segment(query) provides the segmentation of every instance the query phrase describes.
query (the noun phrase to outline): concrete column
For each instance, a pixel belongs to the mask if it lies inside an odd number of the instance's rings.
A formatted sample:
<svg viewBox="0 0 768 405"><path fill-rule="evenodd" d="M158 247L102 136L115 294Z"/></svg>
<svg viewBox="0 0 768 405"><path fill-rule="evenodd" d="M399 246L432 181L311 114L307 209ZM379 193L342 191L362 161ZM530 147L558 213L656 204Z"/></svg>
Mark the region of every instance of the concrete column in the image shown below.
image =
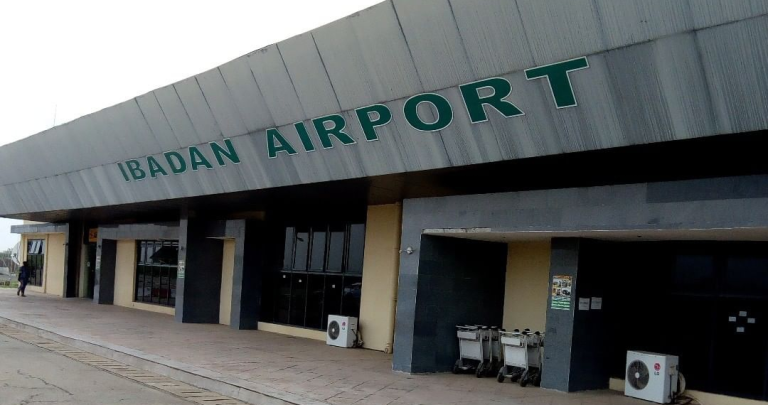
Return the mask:
<svg viewBox="0 0 768 405"><path fill-rule="evenodd" d="M459 355L455 324L482 324L490 326L502 326L507 249L507 244L422 235L420 249L416 274L409 274L401 271L399 282L394 349L393 369L413 373L449 372Z"/></svg>
<svg viewBox="0 0 768 405"><path fill-rule="evenodd" d="M80 271L83 240L83 224L80 222L72 222L68 224L65 243L64 264L64 297L76 297L78 286L78 275Z"/></svg>
<svg viewBox="0 0 768 405"><path fill-rule="evenodd" d="M579 300L603 296L606 279L601 265L585 265L584 249L591 241L566 238L552 240L551 262L549 286L551 292L553 277L558 276L570 276L572 281L570 309L553 309L551 293L548 300L542 387L568 392L608 388L609 372L606 357L609 351L606 343L603 310L579 310Z"/></svg>
<svg viewBox="0 0 768 405"><path fill-rule="evenodd" d="M179 265L177 281L175 317L177 322L192 323L218 323L219 317L221 276L221 269L223 249L223 245L221 240L206 237L206 221L202 219L189 218L180 220L179 235Z"/></svg>
<svg viewBox="0 0 768 405"><path fill-rule="evenodd" d="M239 220L237 221L227 221L227 230L236 229L232 298L230 325L231 329L257 329L261 310L262 282L262 276L264 265L264 251L265 247L262 239L264 234L263 223L255 220L251 221Z"/></svg>
<svg viewBox="0 0 768 405"><path fill-rule="evenodd" d="M117 240L102 239L100 235L97 244L96 260L95 269L94 294L93 302L100 304L113 304L114 297L115 275L117 244Z"/></svg>

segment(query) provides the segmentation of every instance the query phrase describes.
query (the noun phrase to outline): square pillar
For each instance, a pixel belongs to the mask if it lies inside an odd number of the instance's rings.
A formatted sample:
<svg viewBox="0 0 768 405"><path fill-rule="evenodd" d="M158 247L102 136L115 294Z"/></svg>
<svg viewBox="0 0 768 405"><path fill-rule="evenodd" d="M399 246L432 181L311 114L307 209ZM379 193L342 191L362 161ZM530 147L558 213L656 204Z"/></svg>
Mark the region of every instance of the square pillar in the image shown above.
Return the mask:
<svg viewBox="0 0 768 405"><path fill-rule="evenodd" d="M260 221L229 220L226 226L228 235L235 233L235 254L233 274L232 303L231 307L230 328L235 329L257 329L261 311L262 285L262 276L265 264L264 259L265 244L263 240L264 236L264 224Z"/></svg>
<svg viewBox="0 0 768 405"><path fill-rule="evenodd" d="M415 273L400 270L393 363L394 370L412 373L429 373L450 371L459 355L455 326L461 324L481 324L489 326L502 326L507 253L508 244L453 238L421 235L420 250L409 256L419 255Z"/></svg>
<svg viewBox="0 0 768 405"><path fill-rule="evenodd" d="M97 244L95 271L94 290L94 295L93 302L100 304L113 304L114 298L115 275L117 248L117 240L102 239L100 235Z"/></svg>
<svg viewBox="0 0 768 405"><path fill-rule="evenodd" d="M207 221L195 218L189 218L180 220L179 235L179 255L177 279L175 316L176 322L193 323L219 323L220 291L222 276L221 272L223 253L223 242L218 239L208 238L206 234L207 226Z"/></svg>
<svg viewBox="0 0 768 405"><path fill-rule="evenodd" d="M609 274L605 272L605 260L597 260L593 262L585 260L585 247L593 245L593 241L567 238L557 238L552 240L551 260L546 326L542 387L568 392L608 388L610 375L607 358L609 351L605 324L604 309L579 308L579 299L590 300L594 297L603 298ZM553 279L558 276L571 276L570 304L567 309L560 305L553 306L552 299ZM604 250L600 254L604 257L608 256L608 252ZM601 306L610 305L607 301Z"/></svg>

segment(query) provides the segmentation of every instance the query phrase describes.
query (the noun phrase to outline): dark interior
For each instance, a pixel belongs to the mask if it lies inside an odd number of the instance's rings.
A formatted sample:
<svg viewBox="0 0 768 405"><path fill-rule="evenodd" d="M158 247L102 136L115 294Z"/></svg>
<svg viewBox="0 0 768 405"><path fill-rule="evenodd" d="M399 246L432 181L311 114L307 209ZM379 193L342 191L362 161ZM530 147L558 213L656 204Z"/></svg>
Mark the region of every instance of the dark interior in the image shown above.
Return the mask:
<svg viewBox="0 0 768 405"><path fill-rule="evenodd" d="M603 329L593 329L591 333L595 339L604 342L605 364L611 377L624 379L626 350L639 350L678 355L680 359L680 368L690 389L761 400L768 399L768 272L768 243L703 242L654 242L630 243L589 241L581 246L578 295L589 293L581 288L594 283L587 280L601 280L596 290L603 290Z"/></svg>

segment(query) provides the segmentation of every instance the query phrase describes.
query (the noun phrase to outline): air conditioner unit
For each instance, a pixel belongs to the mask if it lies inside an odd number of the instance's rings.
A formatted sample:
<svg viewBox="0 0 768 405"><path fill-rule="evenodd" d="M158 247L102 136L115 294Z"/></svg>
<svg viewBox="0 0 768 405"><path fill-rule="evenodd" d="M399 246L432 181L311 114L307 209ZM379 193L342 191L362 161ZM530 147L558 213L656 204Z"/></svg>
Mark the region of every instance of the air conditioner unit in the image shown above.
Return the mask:
<svg viewBox="0 0 768 405"><path fill-rule="evenodd" d="M326 341L328 345L348 348L355 347L357 341L358 329L358 319L355 317L350 317L334 315L329 315L328 321Z"/></svg>
<svg viewBox="0 0 768 405"><path fill-rule="evenodd" d="M678 392L678 357L669 355L638 351L628 351L625 381L625 395L631 397L659 403L672 403Z"/></svg>

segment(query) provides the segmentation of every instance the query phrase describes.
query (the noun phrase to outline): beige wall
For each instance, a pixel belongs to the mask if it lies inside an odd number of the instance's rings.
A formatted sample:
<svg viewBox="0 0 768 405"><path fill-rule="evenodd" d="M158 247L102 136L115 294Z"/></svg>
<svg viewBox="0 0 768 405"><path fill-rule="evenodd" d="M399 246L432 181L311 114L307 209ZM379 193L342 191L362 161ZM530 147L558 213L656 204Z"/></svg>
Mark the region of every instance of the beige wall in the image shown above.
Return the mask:
<svg viewBox="0 0 768 405"><path fill-rule="evenodd" d="M45 293L62 297L64 296L65 276L64 270L65 266L65 248L66 238L64 234L57 233L48 235L48 242L46 247L45 268Z"/></svg>
<svg viewBox="0 0 768 405"><path fill-rule="evenodd" d="M223 241L222 279L221 283L220 296L219 321L219 324L230 325L231 307L235 253L235 240L231 239Z"/></svg>
<svg viewBox="0 0 768 405"><path fill-rule="evenodd" d="M22 261L27 260L27 240L32 239L40 239L44 240L44 250L43 281L41 287L29 285L26 290L40 293L44 293L64 297L65 273L64 275L66 240L65 235L60 232L55 234L23 234L21 237L21 251Z"/></svg>
<svg viewBox="0 0 768 405"><path fill-rule="evenodd" d="M503 327L507 330L528 328L535 330L544 331L545 327L550 262L551 246L549 241L542 242L521 242L509 244L508 254L503 322Z"/></svg>
<svg viewBox="0 0 768 405"><path fill-rule="evenodd" d="M359 322L366 348L383 351L391 352L394 330L394 321L397 292L397 282L399 270L399 252L402 208L400 204L368 206L365 241L360 318Z"/></svg>
<svg viewBox="0 0 768 405"><path fill-rule="evenodd" d="M135 279L134 275L136 263L135 241L131 240L122 240L117 241L115 274L114 299L114 305L130 307L133 302L133 295Z"/></svg>
<svg viewBox="0 0 768 405"><path fill-rule="evenodd" d="M114 300L114 305L160 313L171 315L175 315L175 308L134 302L136 258L136 244L134 240L118 240L117 245L115 275Z"/></svg>

